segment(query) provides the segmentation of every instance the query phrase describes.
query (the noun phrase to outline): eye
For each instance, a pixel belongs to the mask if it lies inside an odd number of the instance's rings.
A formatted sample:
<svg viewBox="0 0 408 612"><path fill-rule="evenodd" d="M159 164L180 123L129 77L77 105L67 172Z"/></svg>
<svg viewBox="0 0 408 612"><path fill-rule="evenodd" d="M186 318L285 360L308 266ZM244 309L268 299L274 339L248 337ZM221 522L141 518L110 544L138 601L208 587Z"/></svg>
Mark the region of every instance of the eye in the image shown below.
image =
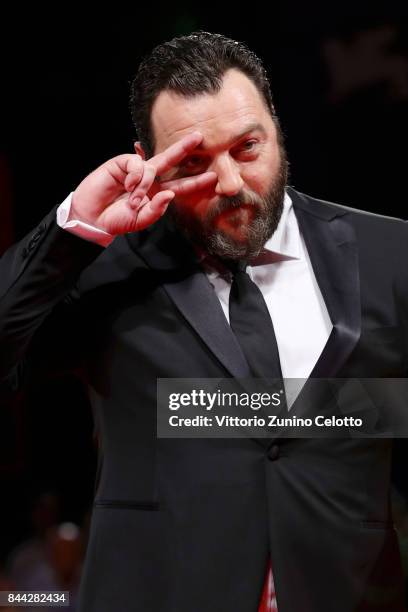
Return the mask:
<svg viewBox="0 0 408 612"><path fill-rule="evenodd" d="M245 142L240 147L242 151L252 151L257 143L257 141L255 140L249 140Z"/></svg>
<svg viewBox="0 0 408 612"><path fill-rule="evenodd" d="M188 169L188 170L196 168L198 166L202 165L204 162L202 158L198 156L191 156L183 161L180 165L181 168Z"/></svg>
<svg viewBox="0 0 408 612"><path fill-rule="evenodd" d="M256 155L258 142L257 140L252 139L244 142L239 145L234 151L235 155L240 156L244 158L244 160L250 158L251 160L253 156Z"/></svg>
<svg viewBox="0 0 408 612"><path fill-rule="evenodd" d="M255 146L256 142L255 140L252 140L244 142L242 148L246 150L250 150L251 149Z"/></svg>
<svg viewBox="0 0 408 612"><path fill-rule="evenodd" d="M193 155L188 157L179 163L178 168L180 176L188 176L192 175L199 174L205 171L207 164L206 159L197 155Z"/></svg>

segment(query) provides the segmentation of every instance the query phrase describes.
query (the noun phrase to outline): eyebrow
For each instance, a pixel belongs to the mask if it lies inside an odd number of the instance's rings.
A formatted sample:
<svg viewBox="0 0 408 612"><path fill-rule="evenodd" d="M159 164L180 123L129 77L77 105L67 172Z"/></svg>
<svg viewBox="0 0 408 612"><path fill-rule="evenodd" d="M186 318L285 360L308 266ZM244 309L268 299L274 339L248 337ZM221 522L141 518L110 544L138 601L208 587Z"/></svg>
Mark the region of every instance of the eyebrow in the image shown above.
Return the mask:
<svg viewBox="0 0 408 612"><path fill-rule="evenodd" d="M245 127L241 132L235 135L228 141L227 146L231 145L235 142L239 140L248 134L255 131L259 131L264 135L266 135L266 130L262 124L258 122L254 122ZM202 151L207 149L204 147L202 141L196 148L195 150L200 150Z"/></svg>

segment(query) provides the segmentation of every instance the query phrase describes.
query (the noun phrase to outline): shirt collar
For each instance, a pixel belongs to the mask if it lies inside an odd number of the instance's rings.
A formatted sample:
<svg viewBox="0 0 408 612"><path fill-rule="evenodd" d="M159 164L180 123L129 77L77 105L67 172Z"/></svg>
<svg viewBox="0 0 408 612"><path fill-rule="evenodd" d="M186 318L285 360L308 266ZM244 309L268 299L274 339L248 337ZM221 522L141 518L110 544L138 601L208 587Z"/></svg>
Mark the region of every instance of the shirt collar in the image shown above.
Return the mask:
<svg viewBox="0 0 408 612"><path fill-rule="evenodd" d="M277 228L271 238L266 242L262 252L253 263L258 266L262 263L267 263L268 256L275 255L275 260L296 259L301 259L300 238L300 233L293 207L292 201L289 195L285 192L282 214Z"/></svg>

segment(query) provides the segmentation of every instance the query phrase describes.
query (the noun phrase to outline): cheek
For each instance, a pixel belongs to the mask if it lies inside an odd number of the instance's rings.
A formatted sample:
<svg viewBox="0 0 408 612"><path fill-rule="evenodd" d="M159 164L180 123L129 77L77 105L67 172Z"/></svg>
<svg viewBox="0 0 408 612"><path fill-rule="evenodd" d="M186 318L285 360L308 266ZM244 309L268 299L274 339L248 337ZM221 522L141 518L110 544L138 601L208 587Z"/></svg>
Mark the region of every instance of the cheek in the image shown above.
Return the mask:
<svg viewBox="0 0 408 612"><path fill-rule="evenodd" d="M270 174L260 172L259 170L254 170L246 169L246 171L241 174L241 176L247 188L248 189L256 193L261 195L265 193L268 189L270 181Z"/></svg>
<svg viewBox="0 0 408 612"><path fill-rule="evenodd" d="M203 198L202 194L196 194L192 194L184 197L182 196L176 197L173 203L180 215L197 218L199 219L204 217L209 205L209 198Z"/></svg>
<svg viewBox="0 0 408 612"><path fill-rule="evenodd" d="M179 196L176 200L186 213L198 218L204 218L208 210L219 196L215 192L214 186L210 185L209 187L195 191L185 196Z"/></svg>
<svg viewBox="0 0 408 612"><path fill-rule="evenodd" d="M247 186L247 188L261 195L265 195L269 190L271 185L276 179L278 175L280 167L280 156L277 150L265 152L257 161L252 164L245 165L241 172L241 176Z"/></svg>

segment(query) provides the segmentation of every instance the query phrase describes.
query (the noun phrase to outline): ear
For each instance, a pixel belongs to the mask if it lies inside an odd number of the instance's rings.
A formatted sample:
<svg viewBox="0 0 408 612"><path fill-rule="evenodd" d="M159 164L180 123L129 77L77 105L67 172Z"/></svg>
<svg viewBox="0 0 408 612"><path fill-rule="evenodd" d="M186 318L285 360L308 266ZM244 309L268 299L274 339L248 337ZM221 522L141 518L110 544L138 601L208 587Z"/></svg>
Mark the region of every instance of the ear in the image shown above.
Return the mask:
<svg viewBox="0 0 408 612"><path fill-rule="evenodd" d="M136 154L140 155L143 160L147 159L144 151L139 141L136 141L134 144L134 149Z"/></svg>

